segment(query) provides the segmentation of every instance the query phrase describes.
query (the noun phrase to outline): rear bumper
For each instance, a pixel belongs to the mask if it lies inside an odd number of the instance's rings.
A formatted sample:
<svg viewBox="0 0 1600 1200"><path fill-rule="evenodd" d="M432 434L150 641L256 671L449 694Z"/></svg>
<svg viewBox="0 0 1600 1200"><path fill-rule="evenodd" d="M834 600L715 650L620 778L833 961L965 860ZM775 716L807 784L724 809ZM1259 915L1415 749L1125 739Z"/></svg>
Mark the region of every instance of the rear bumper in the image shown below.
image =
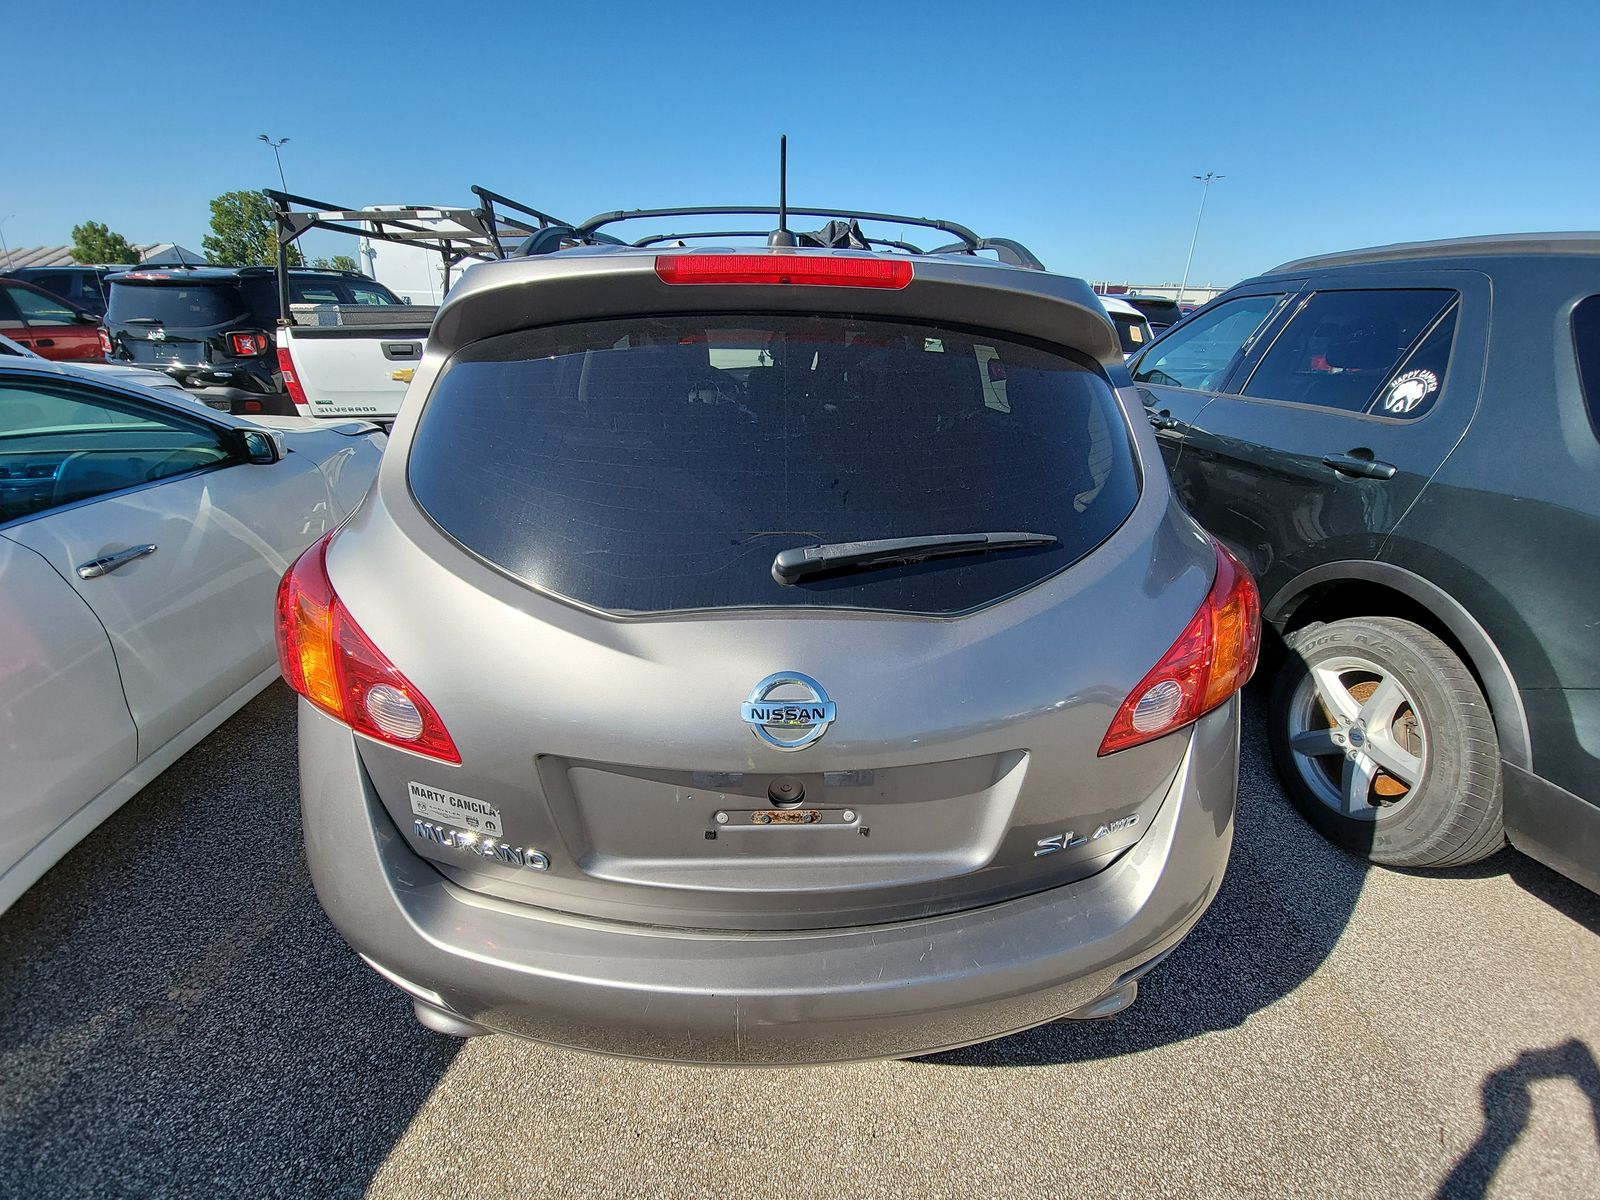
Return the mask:
<svg viewBox="0 0 1600 1200"><path fill-rule="evenodd" d="M452 885L407 847L365 778L350 731L302 701L300 710L302 794L308 859L321 903L340 932L380 972L427 1004L485 1027L568 1047L635 1057L724 1064L806 1063L908 1056L982 1041L1090 1008L1136 970L1175 945L1204 913L1220 884L1231 844L1238 764L1238 698L1196 724L1182 766L1143 839L1103 872L1077 883L985 908L892 925L784 933L696 932L594 921L480 896Z"/></svg>
<svg viewBox="0 0 1600 1200"><path fill-rule="evenodd" d="M209 407L239 415L296 415L295 406L286 393L256 392L234 387L216 386L190 386L186 384L184 389L192 396Z"/></svg>

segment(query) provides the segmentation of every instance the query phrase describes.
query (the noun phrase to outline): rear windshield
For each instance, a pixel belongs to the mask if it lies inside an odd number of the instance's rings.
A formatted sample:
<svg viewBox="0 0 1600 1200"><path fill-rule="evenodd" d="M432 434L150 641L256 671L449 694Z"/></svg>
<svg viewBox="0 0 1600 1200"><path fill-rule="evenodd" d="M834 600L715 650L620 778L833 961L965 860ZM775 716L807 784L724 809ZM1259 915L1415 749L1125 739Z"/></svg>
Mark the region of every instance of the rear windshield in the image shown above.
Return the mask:
<svg viewBox="0 0 1600 1200"><path fill-rule="evenodd" d="M1118 334L1124 355L1130 355L1144 348L1151 340L1147 331L1148 327L1143 318L1123 313L1113 312L1108 314Z"/></svg>
<svg viewBox="0 0 1600 1200"><path fill-rule="evenodd" d="M111 323L150 320L172 327L208 327L228 322L245 311L241 289L236 281L229 279L212 283L116 282L112 284L106 319Z"/></svg>
<svg viewBox="0 0 1600 1200"><path fill-rule="evenodd" d="M460 544L532 586L618 614L759 606L841 607L946 614L970 610L1024 589L1064 568L1105 539L1133 510L1139 487L1125 427L1105 377L1085 361L984 333L845 317L788 314L631 319L540 329L486 339L458 353L437 383L421 419L409 460L410 487L423 510ZM893 537L1014 531L1050 533L1058 544L814 577L786 587L771 574L775 554L791 547Z"/></svg>

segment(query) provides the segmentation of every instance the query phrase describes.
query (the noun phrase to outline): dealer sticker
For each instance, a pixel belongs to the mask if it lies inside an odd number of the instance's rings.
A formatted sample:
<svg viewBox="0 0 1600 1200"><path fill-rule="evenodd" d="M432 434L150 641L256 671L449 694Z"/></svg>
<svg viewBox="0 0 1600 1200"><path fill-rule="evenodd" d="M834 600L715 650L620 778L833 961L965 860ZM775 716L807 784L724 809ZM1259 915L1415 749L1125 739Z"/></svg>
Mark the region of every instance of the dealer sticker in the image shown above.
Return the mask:
<svg viewBox="0 0 1600 1200"><path fill-rule="evenodd" d="M428 786L413 781L408 784L411 809L415 815L491 837L499 838L504 834L499 809L485 801Z"/></svg>

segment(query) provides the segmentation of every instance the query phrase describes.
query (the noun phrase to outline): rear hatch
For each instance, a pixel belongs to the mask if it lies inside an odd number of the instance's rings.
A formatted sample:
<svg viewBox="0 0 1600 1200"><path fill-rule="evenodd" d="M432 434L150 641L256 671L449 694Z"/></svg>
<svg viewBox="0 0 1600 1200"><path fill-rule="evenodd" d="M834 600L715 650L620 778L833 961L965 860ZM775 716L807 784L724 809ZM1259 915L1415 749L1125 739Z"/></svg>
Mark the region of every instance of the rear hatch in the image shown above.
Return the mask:
<svg viewBox="0 0 1600 1200"><path fill-rule="evenodd" d="M253 323L240 282L233 278L123 277L113 279L105 323L116 347L133 363L158 366L199 366L228 358L218 337L227 330L251 328Z"/></svg>
<svg viewBox="0 0 1600 1200"><path fill-rule="evenodd" d="M693 928L798 929L910 919L1058 886L1101 869L1140 837L1181 766L1187 733L1103 757L1096 753L1117 708L1203 602L1215 562L1206 540L1171 510L1164 478L1143 479L1125 415L1096 360L1121 360L1111 329L1045 296L1031 328L1083 329L1094 353L947 318L1003 307L978 285L964 301L952 284L984 270L925 269L942 294L915 287L885 311L835 315L798 307L843 303L838 288L796 298L797 288L698 291L712 311L595 319L466 339L439 374L415 428L398 430L377 493L328 551L329 578L356 621L435 708L462 755L458 766L358 737L360 755L376 792L411 846L466 888L579 914ZM773 562L781 551L882 538L1027 531L1046 543L779 580ZM479 302L534 308L516 289Z"/></svg>

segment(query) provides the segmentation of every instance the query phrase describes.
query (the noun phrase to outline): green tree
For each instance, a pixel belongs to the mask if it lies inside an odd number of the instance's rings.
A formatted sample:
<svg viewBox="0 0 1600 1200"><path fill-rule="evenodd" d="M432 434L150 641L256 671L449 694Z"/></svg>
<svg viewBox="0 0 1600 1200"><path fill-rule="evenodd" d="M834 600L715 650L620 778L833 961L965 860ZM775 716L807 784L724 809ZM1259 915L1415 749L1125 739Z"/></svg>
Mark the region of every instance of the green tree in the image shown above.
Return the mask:
<svg viewBox="0 0 1600 1200"><path fill-rule="evenodd" d="M312 260L310 265L315 268L355 272L359 270L356 260L350 255L336 255L331 258L319 257Z"/></svg>
<svg viewBox="0 0 1600 1200"><path fill-rule="evenodd" d="M270 200L260 191L236 191L223 194L210 202L212 233L202 238L202 247L210 263L231 265L275 265L277 246L275 210ZM297 248L291 245L288 249L288 259L291 266L302 265L303 257Z"/></svg>
<svg viewBox="0 0 1600 1200"><path fill-rule="evenodd" d="M121 234L111 231L106 224L92 221L87 221L73 227L71 255L76 262L87 264L136 264L139 260L139 253Z"/></svg>

